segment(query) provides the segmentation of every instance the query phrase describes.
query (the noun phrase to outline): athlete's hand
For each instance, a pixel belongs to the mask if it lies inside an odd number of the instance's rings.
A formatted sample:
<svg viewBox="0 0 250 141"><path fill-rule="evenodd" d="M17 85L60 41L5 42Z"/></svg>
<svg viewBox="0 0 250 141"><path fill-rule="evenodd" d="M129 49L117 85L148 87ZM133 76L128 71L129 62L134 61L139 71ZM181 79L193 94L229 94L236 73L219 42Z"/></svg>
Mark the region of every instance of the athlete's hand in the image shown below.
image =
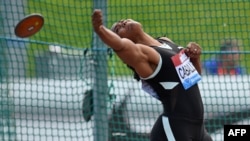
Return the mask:
<svg viewBox="0 0 250 141"><path fill-rule="evenodd" d="M94 29L95 32L98 33L103 25L102 15L102 11L99 9L95 9L92 15L92 25Z"/></svg>
<svg viewBox="0 0 250 141"><path fill-rule="evenodd" d="M190 57L190 61L191 61L198 72L200 75L202 71L202 69L200 59L201 52L201 48L200 45L194 42L190 42L187 46L185 50L184 50L187 55L188 56Z"/></svg>
<svg viewBox="0 0 250 141"><path fill-rule="evenodd" d="M187 55L188 56L192 59L198 59L200 57L202 50L199 44L198 44L194 42L190 42L187 46L185 50L185 52Z"/></svg>

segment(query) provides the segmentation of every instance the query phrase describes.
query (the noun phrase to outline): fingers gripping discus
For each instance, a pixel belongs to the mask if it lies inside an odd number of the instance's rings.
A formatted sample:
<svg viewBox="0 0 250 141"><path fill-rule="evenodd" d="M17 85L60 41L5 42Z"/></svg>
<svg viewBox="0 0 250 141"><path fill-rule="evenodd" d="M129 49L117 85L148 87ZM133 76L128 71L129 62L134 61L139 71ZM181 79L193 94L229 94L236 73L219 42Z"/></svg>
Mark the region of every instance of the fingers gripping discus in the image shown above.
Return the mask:
<svg viewBox="0 0 250 141"><path fill-rule="evenodd" d="M42 15L40 14L35 13L30 15L29 15L24 18L20 21L19 22L15 27L15 35L19 37L24 38L29 37L37 33L42 28L44 23L44 19Z"/></svg>

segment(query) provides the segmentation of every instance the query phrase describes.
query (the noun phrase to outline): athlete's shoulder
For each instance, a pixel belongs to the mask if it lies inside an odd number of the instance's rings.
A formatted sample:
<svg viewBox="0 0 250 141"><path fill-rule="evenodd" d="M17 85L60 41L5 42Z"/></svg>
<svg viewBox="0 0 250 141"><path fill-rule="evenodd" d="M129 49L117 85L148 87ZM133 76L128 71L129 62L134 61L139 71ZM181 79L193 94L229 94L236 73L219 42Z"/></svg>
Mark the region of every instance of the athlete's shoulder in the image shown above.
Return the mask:
<svg viewBox="0 0 250 141"><path fill-rule="evenodd" d="M172 43L174 43L170 38L164 37L159 37L156 39L160 40Z"/></svg>
<svg viewBox="0 0 250 141"><path fill-rule="evenodd" d="M158 37L155 39L162 43L167 45L164 46L168 45L167 46L173 50L176 50L174 51L178 52L183 49L185 48L177 44L170 39L166 37Z"/></svg>

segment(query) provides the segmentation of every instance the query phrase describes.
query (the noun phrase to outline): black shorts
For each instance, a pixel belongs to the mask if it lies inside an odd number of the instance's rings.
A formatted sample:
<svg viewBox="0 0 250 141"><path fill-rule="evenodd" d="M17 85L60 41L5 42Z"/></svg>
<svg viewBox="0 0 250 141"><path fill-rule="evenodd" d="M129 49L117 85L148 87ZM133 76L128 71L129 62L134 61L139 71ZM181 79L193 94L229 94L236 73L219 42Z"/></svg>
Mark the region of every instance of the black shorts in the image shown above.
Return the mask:
<svg viewBox="0 0 250 141"><path fill-rule="evenodd" d="M152 129L150 137L150 141L212 141L212 139L205 129L204 126L203 122L199 121L195 122L186 120L182 120L178 119L179 120L169 118L165 116L161 115L157 120Z"/></svg>

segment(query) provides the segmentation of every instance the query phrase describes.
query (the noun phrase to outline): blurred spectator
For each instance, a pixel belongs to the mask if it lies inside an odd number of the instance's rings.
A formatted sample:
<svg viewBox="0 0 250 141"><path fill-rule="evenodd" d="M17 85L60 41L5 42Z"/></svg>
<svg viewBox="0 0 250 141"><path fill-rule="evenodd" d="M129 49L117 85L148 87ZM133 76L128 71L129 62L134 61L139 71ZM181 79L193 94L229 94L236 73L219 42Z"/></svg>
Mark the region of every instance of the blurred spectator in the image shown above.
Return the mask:
<svg viewBox="0 0 250 141"><path fill-rule="evenodd" d="M206 74L219 75L237 75L244 74L246 73L246 69L243 67L239 65L240 59L240 55L239 53L240 49L238 41L235 39L224 39L220 47L220 51L221 53L216 55L216 56L205 61L203 65L204 65L204 67Z"/></svg>

